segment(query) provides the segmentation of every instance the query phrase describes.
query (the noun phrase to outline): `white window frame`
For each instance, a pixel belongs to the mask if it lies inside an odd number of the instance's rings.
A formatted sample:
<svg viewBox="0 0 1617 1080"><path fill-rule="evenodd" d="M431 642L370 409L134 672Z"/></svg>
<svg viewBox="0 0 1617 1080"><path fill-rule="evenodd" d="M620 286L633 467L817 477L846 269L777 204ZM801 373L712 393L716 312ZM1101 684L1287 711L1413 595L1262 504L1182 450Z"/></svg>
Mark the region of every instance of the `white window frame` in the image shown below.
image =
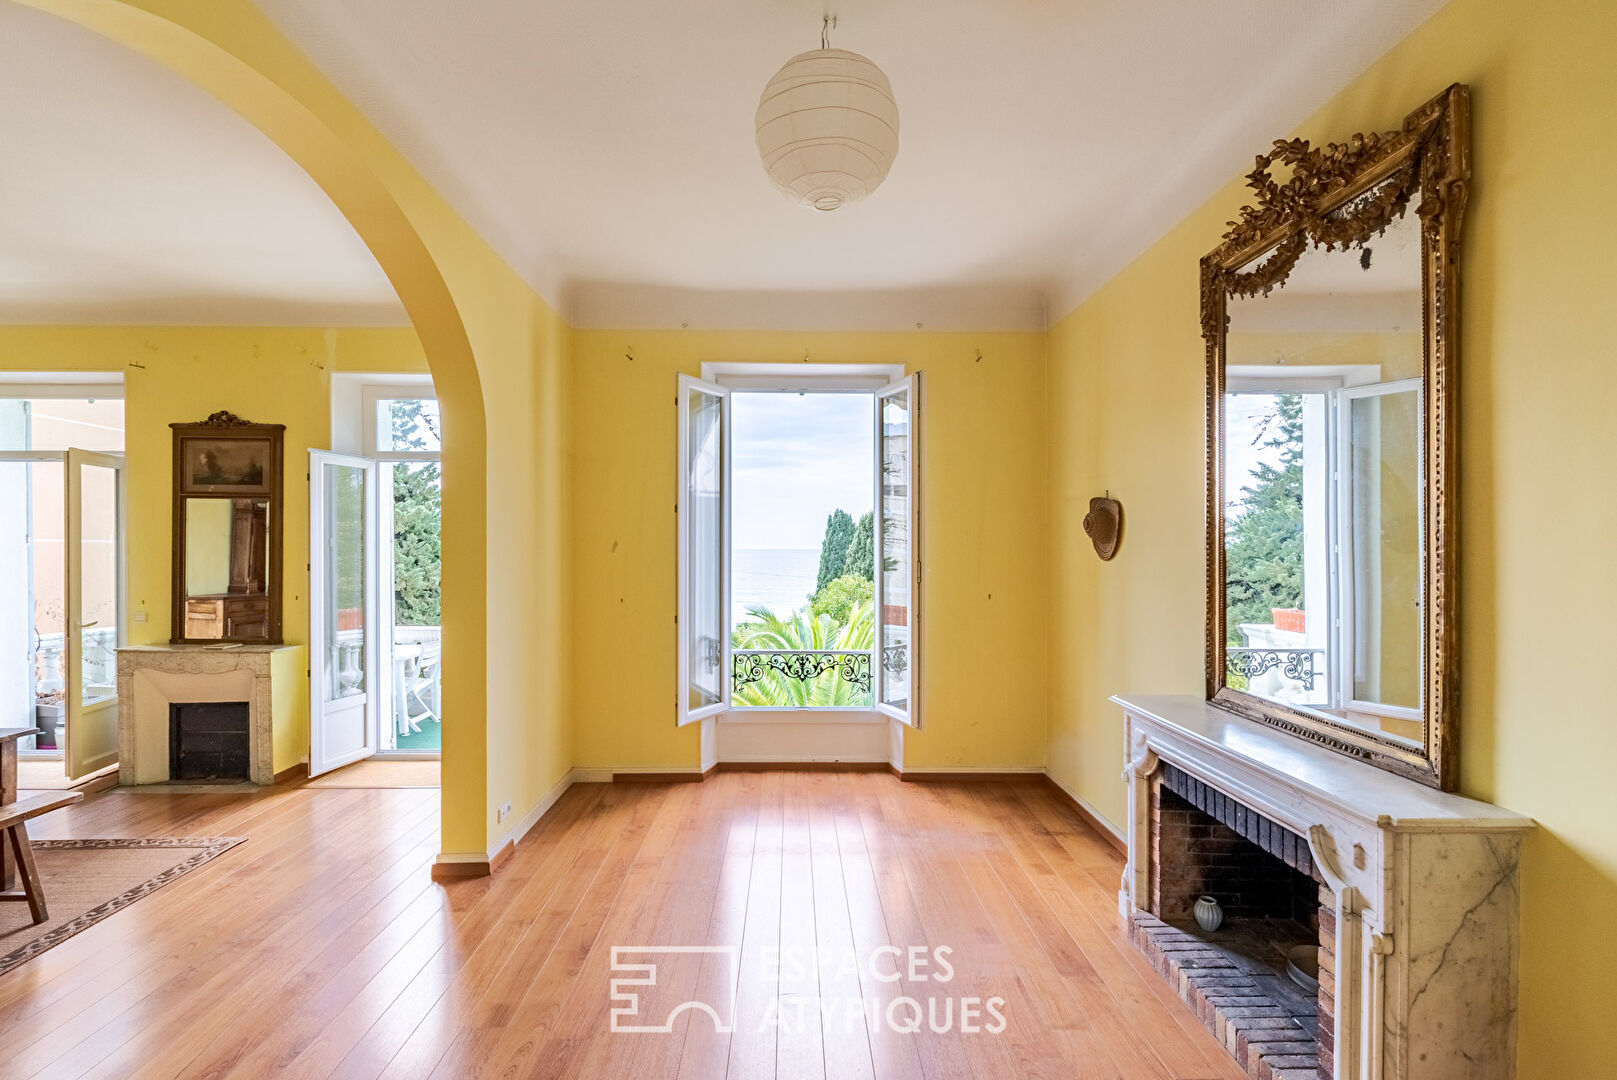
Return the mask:
<svg viewBox="0 0 1617 1080"><path fill-rule="evenodd" d="M362 456L379 461L441 461L442 450L410 451L384 451L379 449L378 404L386 400L430 400L436 402L437 398L431 380L413 383L363 383L360 388L360 398L362 406Z"/></svg>
<svg viewBox="0 0 1617 1080"><path fill-rule="evenodd" d="M1347 414L1354 399L1422 388L1420 377L1382 383L1380 364L1323 366L1231 366L1226 373L1226 394L1324 393L1325 397L1326 441L1329 449L1326 527L1326 564L1328 605L1327 704L1299 708L1366 715L1399 720L1420 721L1422 709L1360 701L1352 697L1352 667L1356 653L1354 640L1350 470L1346 466L1352 438ZM1421 528L1424 532L1425 507L1420 506Z"/></svg>
<svg viewBox="0 0 1617 1080"><path fill-rule="evenodd" d="M437 400L434 384L429 374L338 373L333 380L332 446L351 445L354 431L353 403L357 392L358 408L358 456L376 461L374 513L378 531L376 576L379 606L389 614L384 640L379 639L377 667L378 694L384 706L377 710L376 756L397 760L441 760L441 752L389 748L395 734L381 730L380 725L393 723L394 679L393 621L395 585L392 558L385 557L380 538L393 536L393 469L380 467L385 463L442 461L442 451L383 451L378 448L378 403L385 400ZM346 417L341 401L348 401ZM338 380L350 384L339 389Z"/></svg>
<svg viewBox="0 0 1617 1080"><path fill-rule="evenodd" d="M731 708L732 662L731 658L730 619L732 430L729 389L710 381L679 375L676 401L678 418L677 451L678 490L676 503L678 608L675 620L677 655L676 725L683 726L726 714ZM719 700L694 709L690 708L691 670L691 628L694 621L691 538L694 516L690 501L690 402L693 391L717 399L720 405L720 460L719 613L724 624L719 635Z"/></svg>
<svg viewBox="0 0 1617 1080"><path fill-rule="evenodd" d="M905 364L872 364L772 363L711 361L701 363L701 382L724 392L854 393L871 397L877 433L880 429L877 393L907 378ZM790 706L733 707L729 702L731 666L729 636L732 603L730 599L732 558L730 480L732 440L727 426L725 442L725 564L724 579L726 631L725 637L725 705L704 710L702 716L713 716L721 723L765 722L827 724L884 724L892 720L909 723L875 701L868 708L801 708ZM680 525L679 558L680 596L686 596L688 569L683 521ZM880 440L873 446L872 479L873 509L880 504ZM680 636L680 693L686 692L686 645ZM878 694L879 641L871 656L873 695ZM684 383L679 398L681 404L680 465L684 465ZM681 499L685 480L680 476ZM879 528L873 513L873 530ZM879 551L879 534L873 538ZM690 617L682 609L680 618Z"/></svg>
<svg viewBox="0 0 1617 1080"><path fill-rule="evenodd" d="M1422 718L1422 709L1358 700L1353 695L1354 671L1357 655L1355 615L1356 605L1352 593L1354 577L1350 570L1353 564L1352 491L1349 457L1351 453L1351 407L1354 400L1422 390L1423 382L1420 376L1387 382L1346 386L1333 393L1335 434L1333 469L1335 513L1336 619L1339 652L1342 659L1337 672L1339 683L1333 690L1332 699L1344 711L1418 723ZM1421 501L1417 506L1419 536L1425 533L1425 506ZM1424 461L1424 430L1417 434L1417 456ZM1421 573L1423 581L1426 571L1423 551ZM1424 699L1424 674L1419 692Z"/></svg>
<svg viewBox="0 0 1617 1080"><path fill-rule="evenodd" d="M0 399L73 400L126 399L122 372L48 372L7 372L0 376ZM125 467L128 428L126 416L125 448L117 451L90 451L90 456L117 460L116 476L115 543L118 582L116 608L115 643L120 649L127 644L130 613L128 598L127 533L128 504ZM0 450L0 462L57 463L62 468L64 508L71 514L68 496L69 450L30 449L26 450ZM62 760L67 768L65 739L55 750L19 749L19 755L36 760ZM64 639L71 631L71 589L64 589ZM69 682L68 661L64 650L64 689ZM64 558L67 544L67 530L64 523Z"/></svg>

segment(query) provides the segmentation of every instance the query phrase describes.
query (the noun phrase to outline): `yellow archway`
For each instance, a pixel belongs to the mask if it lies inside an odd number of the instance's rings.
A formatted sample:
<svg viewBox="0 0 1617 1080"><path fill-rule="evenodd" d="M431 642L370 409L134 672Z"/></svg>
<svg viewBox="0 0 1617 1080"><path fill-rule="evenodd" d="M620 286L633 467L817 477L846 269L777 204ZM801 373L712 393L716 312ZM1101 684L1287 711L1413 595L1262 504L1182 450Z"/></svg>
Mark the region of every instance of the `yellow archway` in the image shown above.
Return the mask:
<svg viewBox="0 0 1617 1080"><path fill-rule="evenodd" d="M446 710L456 718L443 732L442 850L469 855L487 851L486 685L480 674L487 670L486 436L483 398L476 359L460 312L427 238L436 233L449 248L452 212L370 125L252 4L238 0L16 0L67 19L165 65L226 104L270 138L318 183L356 230L388 276L415 328L427 358L444 418L442 559L444 662L448 671L468 673L445 683Z"/></svg>

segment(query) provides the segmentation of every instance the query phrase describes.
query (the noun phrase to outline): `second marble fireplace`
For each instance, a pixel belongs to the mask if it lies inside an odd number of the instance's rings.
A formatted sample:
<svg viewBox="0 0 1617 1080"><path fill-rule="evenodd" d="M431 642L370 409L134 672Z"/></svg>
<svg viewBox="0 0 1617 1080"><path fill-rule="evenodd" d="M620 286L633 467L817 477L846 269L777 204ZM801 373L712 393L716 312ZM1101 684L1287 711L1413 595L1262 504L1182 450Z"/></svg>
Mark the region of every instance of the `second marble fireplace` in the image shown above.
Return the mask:
<svg viewBox="0 0 1617 1080"><path fill-rule="evenodd" d="M284 769L296 761L276 762L277 723L286 729L281 742L307 752L306 719L300 715L300 682L306 680L306 649L300 645L245 645L223 648L198 645L132 646L118 650L120 784L125 786L169 782L174 776L172 709L174 705L231 703L246 704L246 768L237 775L259 785L273 784L278 764ZM206 726L211 736L224 735L220 724L211 720ZM229 739L208 738L208 746L224 747Z"/></svg>
<svg viewBox="0 0 1617 1080"><path fill-rule="evenodd" d="M1258 1080L1506 1080L1514 1076L1520 845L1533 821L1506 809L1434 790L1190 697L1116 698L1125 718L1128 857L1118 901L1132 939L1248 1073ZM1297 982L1276 959L1294 948L1318 961L1318 994L1292 992ZM1185 909L1203 889L1220 900L1228 921L1215 932L1202 930Z"/></svg>

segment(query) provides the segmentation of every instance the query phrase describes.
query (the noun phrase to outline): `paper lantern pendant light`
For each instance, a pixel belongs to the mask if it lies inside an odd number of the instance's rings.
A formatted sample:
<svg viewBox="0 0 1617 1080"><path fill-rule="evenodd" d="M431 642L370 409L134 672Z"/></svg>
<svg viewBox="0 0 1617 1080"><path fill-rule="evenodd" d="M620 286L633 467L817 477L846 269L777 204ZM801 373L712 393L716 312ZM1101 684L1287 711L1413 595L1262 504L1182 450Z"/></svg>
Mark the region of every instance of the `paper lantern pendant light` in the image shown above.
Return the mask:
<svg viewBox="0 0 1617 1080"><path fill-rule="evenodd" d="M830 211L869 195L886 179L898 149L898 111L888 79L874 63L858 53L830 48L823 32L821 48L794 56L771 78L762 95L755 118L758 149L771 180L795 202L815 210Z"/></svg>

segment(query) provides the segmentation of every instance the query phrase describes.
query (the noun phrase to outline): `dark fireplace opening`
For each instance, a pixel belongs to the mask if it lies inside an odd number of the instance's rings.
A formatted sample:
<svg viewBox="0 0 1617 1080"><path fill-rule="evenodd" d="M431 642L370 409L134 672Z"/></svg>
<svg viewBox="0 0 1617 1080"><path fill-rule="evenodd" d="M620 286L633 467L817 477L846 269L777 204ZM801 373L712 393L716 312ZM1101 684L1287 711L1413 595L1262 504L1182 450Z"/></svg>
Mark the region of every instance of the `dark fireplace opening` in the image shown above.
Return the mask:
<svg viewBox="0 0 1617 1080"><path fill-rule="evenodd" d="M1135 916L1130 933L1154 964L1253 1077L1265 1080L1331 1077L1334 1040L1334 897L1318 875L1305 839L1180 770L1164 764L1151 783L1150 913ZM1197 901L1213 897L1223 919L1216 929L1206 930L1196 920Z"/></svg>
<svg viewBox="0 0 1617 1080"><path fill-rule="evenodd" d="M250 769L249 704L245 702L170 703L170 781L229 779L248 779Z"/></svg>

